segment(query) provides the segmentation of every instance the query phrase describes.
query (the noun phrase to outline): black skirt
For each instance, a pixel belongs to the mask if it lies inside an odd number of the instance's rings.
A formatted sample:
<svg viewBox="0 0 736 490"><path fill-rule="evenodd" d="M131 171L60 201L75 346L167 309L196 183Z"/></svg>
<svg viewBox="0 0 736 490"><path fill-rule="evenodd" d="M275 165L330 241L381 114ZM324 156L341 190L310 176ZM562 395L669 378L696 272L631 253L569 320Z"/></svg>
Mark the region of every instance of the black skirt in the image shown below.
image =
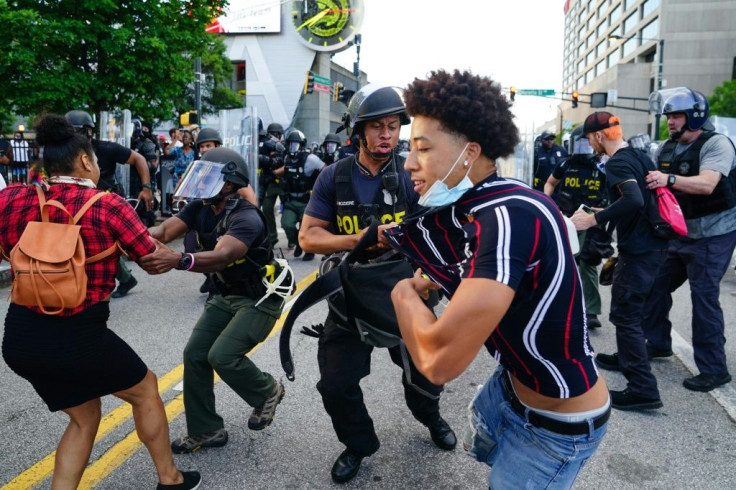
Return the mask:
<svg viewBox="0 0 736 490"><path fill-rule="evenodd" d="M109 303L102 302L70 317L53 316L37 313L23 306L11 304L6 317L2 351L4 360L13 371L30 382L51 411L74 407L93 399L130 388L143 380L148 371L146 365L129 345L106 326L109 315Z"/></svg>

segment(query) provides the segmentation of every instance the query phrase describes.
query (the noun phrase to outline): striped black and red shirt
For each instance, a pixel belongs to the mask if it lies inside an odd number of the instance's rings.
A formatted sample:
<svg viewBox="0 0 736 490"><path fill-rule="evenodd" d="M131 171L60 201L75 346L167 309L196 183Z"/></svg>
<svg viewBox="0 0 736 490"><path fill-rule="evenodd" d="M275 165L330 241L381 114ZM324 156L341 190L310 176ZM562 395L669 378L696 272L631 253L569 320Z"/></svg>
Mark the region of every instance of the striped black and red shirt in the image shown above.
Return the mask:
<svg viewBox="0 0 736 490"><path fill-rule="evenodd" d="M508 310L485 344L489 351L526 386L545 396L567 398L583 394L595 384L598 376L587 331L582 288L563 218L554 202L546 196L517 181L503 179L494 174L464 194L458 202L447 207L430 209L406 219L401 225L386 232L393 245L441 286L450 299L464 278L488 278L512 287L516 294Z"/></svg>
<svg viewBox="0 0 736 490"><path fill-rule="evenodd" d="M145 226L140 220L135 211L122 197L111 192L107 194L93 204L80 220L81 234L87 258L106 250L117 241L133 261L142 256L153 252L155 247ZM29 221L41 221L41 217L38 197L34 186L13 185L0 192L0 207L3 211L3 215L0 219L0 246L7 256L19 239ZM108 297L115 287L115 278L118 271L118 261L120 254L119 250L101 261L86 265L85 269L88 277L86 300L77 308L65 308L61 315L70 316L90 307ZM59 200L73 216L91 197L100 190L74 184L53 184L45 192L46 200ZM49 213L50 221L68 223L68 216L58 209L51 207ZM40 312L39 308L31 307L35 311Z"/></svg>

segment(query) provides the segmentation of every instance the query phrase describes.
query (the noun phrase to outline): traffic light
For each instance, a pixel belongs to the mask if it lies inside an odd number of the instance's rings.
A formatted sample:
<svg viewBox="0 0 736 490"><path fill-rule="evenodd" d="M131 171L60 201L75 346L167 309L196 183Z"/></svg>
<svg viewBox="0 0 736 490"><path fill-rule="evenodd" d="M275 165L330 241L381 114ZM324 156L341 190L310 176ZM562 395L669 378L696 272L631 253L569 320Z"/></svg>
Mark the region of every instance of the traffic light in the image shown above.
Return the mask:
<svg viewBox="0 0 736 490"><path fill-rule="evenodd" d="M305 94L309 93L313 93L314 85L314 75L309 71L307 71L305 80L304 89L303 93Z"/></svg>
<svg viewBox="0 0 736 490"><path fill-rule="evenodd" d="M516 90L516 89L513 85L509 90L510 95L510 99L512 102L515 100Z"/></svg>
<svg viewBox="0 0 736 490"><path fill-rule="evenodd" d="M179 119L180 123L180 126L187 126L195 124L198 124L198 115L196 111L189 111L180 115Z"/></svg>
<svg viewBox="0 0 736 490"><path fill-rule="evenodd" d="M576 108L578 107L578 103L579 93L576 91L575 90L572 94L572 108Z"/></svg>
<svg viewBox="0 0 736 490"><path fill-rule="evenodd" d="M342 89L341 92L341 100L344 104L348 105L349 102L355 93L355 91L354 90L350 90Z"/></svg>
<svg viewBox="0 0 736 490"><path fill-rule="evenodd" d="M341 101L341 93L343 88L343 84L339 82L335 82L334 86L333 95L333 99L336 103Z"/></svg>

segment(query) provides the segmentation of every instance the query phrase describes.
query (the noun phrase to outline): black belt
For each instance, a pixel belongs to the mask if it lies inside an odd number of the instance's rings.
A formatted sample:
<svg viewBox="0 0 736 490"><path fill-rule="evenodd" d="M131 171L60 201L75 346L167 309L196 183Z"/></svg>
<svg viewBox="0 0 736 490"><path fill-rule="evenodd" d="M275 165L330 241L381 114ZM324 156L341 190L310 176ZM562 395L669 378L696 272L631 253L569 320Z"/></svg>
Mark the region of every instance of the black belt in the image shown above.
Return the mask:
<svg viewBox="0 0 736 490"><path fill-rule="evenodd" d="M580 435L589 433L589 426L588 422L565 422L545 416L525 406L517 397L514 391L507 373L503 373L501 380L507 398L513 410L523 418L527 419L533 426L551 431L559 434L568 435ZM611 410L610 405L606 412L593 419L593 428L597 429L604 425L609 419Z"/></svg>

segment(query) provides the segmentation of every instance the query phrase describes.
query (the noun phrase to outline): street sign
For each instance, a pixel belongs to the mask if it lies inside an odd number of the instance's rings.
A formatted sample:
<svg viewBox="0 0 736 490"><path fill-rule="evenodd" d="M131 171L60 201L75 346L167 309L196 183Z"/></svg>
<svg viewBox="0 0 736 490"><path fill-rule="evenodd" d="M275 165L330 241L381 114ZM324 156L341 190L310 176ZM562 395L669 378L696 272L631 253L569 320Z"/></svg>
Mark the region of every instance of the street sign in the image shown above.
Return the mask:
<svg viewBox="0 0 736 490"><path fill-rule="evenodd" d="M544 96L555 96L555 89L518 89L517 94L521 95Z"/></svg>
<svg viewBox="0 0 736 490"><path fill-rule="evenodd" d="M330 78L314 74L314 82L320 84L327 85L331 85L331 81Z"/></svg>
<svg viewBox="0 0 736 490"><path fill-rule="evenodd" d="M315 81L313 89L316 92L330 93L331 89L330 85L326 85Z"/></svg>

